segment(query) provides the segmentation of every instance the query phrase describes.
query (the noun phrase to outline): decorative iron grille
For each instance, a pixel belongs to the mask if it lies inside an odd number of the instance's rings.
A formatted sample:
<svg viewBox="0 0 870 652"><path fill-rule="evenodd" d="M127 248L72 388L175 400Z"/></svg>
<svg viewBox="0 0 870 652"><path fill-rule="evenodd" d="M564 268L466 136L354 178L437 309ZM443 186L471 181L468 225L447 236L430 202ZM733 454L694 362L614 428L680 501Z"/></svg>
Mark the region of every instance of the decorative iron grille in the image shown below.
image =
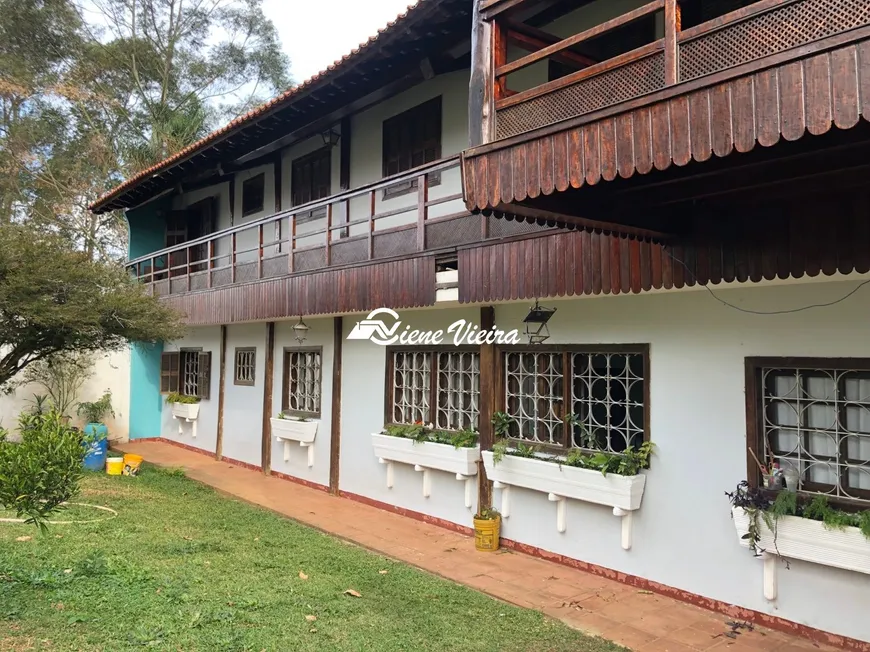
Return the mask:
<svg viewBox="0 0 870 652"><path fill-rule="evenodd" d="M580 81L572 85L497 111L497 139L505 138L620 103L662 89L665 84L665 65L663 52L657 52L624 65Z"/></svg>
<svg viewBox="0 0 870 652"><path fill-rule="evenodd" d="M397 351L393 353L392 368L392 406L391 423L401 424L429 423L430 415L431 371L431 353L414 351Z"/></svg>
<svg viewBox="0 0 870 652"><path fill-rule="evenodd" d="M183 373L182 384L182 394L189 396L199 396L199 381L200 377L199 362L200 359L199 352L193 351L181 351Z"/></svg>
<svg viewBox="0 0 870 652"><path fill-rule="evenodd" d="M547 445L564 446L563 428L564 374L564 355L560 352L507 352L505 356L505 412L514 419L509 435L513 437Z"/></svg>
<svg viewBox="0 0 870 652"><path fill-rule="evenodd" d="M319 415L321 407L321 355L320 351L305 350L287 351L288 376L286 405L290 411L295 412Z"/></svg>
<svg viewBox="0 0 870 652"><path fill-rule="evenodd" d="M754 452L768 463L776 461L784 468L790 466L800 474L796 490L824 494L834 497L870 500L870 371L842 369L781 369L765 367L761 371L761 384L763 411L763 432L767 450Z"/></svg>
<svg viewBox="0 0 870 652"><path fill-rule="evenodd" d="M256 353L256 348L236 348L235 353L235 365L234 384L252 386L255 384Z"/></svg>
<svg viewBox="0 0 870 652"><path fill-rule="evenodd" d="M437 406L435 424L437 428L452 430L477 429L479 416L480 376L480 365L479 354L474 352L438 352L437 357Z"/></svg>
<svg viewBox="0 0 870 652"><path fill-rule="evenodd" d="M783 6L748 18L740 22L729 24L716 31L704 34L679 45L680 81L690 80L825 38L870 23L870 4L865 0L841 0L835 3L828 0L805 0Z"/></svg>

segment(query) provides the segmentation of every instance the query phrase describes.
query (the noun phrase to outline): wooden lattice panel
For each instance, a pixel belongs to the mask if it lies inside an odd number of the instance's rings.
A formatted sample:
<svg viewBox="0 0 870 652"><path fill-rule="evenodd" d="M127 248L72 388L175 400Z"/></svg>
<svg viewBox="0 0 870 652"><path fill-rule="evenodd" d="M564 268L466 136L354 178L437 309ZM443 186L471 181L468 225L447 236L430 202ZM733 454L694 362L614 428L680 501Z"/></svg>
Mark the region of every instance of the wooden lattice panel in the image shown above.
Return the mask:
<svg viewBox="0 0 870 652"><path fill-rule="evenodd" d="M680 81L687 81L816 41L870 23L870 3L866 0L804 0L766 12L687 41L680 45Z"/></svg>
<svg viewBox="0 0 870 652"><path fill-rule="evenodd" d="M566 87L516 105L497 111L497 137L501 139L581 115L641 96L663 88L665 81L664 53L658 52L625 65L599 74Z"/></svg>
<svg viewBox="0 0 870 652"><path fill-rule="evenodd" d="M305 271L325 267L325 246L298 251L294 255L294 271Z"/></svg>
<svg viewBox="0 0 870 652"><path fill-rule="evenodd" d="M350 264L358 262L362 262L368 259L368 248L367 239L357 239L344 241L340 240L334 241L331 247L331 264L335 265Z"/></svg>
<svg viewBox="0 0 870 652"><path fill-rule="evenodd" d="M480 223L481 217L472 215L459 218L426 224L426 238L427 248L432 249L459 245L478 241L481 237L481 228Z"/></svg>
<svg viewBox="0 0 870 652"><path fill-rule="evenodd" d="M416 249L416 229L403 229L403 230L380 233L375 233L373 240L374 258L385 258L413 253Z"/></svg>

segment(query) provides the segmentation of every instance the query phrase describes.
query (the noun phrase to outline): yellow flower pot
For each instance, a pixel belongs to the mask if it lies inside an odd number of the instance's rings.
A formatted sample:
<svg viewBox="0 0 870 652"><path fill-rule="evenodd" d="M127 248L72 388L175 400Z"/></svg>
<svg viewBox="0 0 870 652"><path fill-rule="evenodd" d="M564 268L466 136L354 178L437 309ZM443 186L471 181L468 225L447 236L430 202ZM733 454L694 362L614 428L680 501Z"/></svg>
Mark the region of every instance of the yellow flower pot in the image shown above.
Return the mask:
<svg viewBox="0 0 870 652"><path fill-rule="evenodd" d="M475 547L478 551L486 551L490 552L497 551L499 546L500 516L494 519L474 519Z"/></svg>

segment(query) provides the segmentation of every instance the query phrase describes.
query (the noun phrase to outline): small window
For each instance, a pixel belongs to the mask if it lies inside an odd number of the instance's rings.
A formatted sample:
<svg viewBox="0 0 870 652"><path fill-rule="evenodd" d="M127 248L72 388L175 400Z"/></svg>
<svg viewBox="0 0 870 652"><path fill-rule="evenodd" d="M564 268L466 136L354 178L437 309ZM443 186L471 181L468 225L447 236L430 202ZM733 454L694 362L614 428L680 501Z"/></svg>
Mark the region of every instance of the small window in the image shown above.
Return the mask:
<svg viewBox="0 0 870 652"><path fill-rule="evenodd" d="M210 395L211 352L204 352L197 350L183 350L176 352L163 353L161 357L161 375L160 388L162 393L180 392L185 395L208 399Z"/></svg>
<svg viewBox="0 0 870 652"><path fill-rule="evenodd" d="M790 467L798 473L797 491L806 494L825 494L832 503L867 505L870 501L870 360L751 358L747 360L748 446L747 456L750 482L760 485L761 472L754 458L768 465L777 461L783 469Z"/></svg>
<svg viewBox="0 0 870 652"><path fill-rule="evenodd" d="M285 349L284 357L283 398L282 407L284 411L295 415L313 417L319 417L321 408L321 371L322 349L318 347L303 349Z"/></svg>
<svg viewBox="0 0 870 652"><path fill-rule="evenodd" d="M296 206L319 200L331 196L331 147L326 147L293 161L291 165L291 185L292 205Z"/></svg>
<svg viewBox="0 0 870 652"><path fill-rule="evenodd" d="M646 422L647 411L648 365L645 347L632 346L613 350L579 349L575 348L520 350L504 352L503 363L504 411L514 419L509 437L548 447L561 448L578 448L619 453L630 447L637 449L648 437ZM574 415L574 424L565 423L568 415Z"/></svg>
<svg viewBox="0 0 870 652"><path fill-rule="evenodd" d="M242 182L242 217L247 216L264 210L265 187L265 174L263 173Z"/></svg>
<svg viewBox="0 0 870 652"><path fill-rule="evenodd" d="M388 120L383 123L383 177L391 176L441 159L442 103L441 96L402 113ZM415 179L388 187L384 192L384 198L404 194L418 188ZM437 175L430 175L429 185L437 185L441 180Z"/></svg>
<svg viewBox="0 0 870 652"><path fill-rule="evenodd" d="M234 385L251 386L255 385L256 358L256 348L235 348L235 362Z"/></svg>
<svg viewBox="0 0 870 652"><path fill-rule="evenodd" d="M478 351L452 350L392 350L388 359L388 375L390 386L390 403L385 419L386 423L399 424L432 423L438 429L450 430L477 429L479 424L480 362Z"/></svg>

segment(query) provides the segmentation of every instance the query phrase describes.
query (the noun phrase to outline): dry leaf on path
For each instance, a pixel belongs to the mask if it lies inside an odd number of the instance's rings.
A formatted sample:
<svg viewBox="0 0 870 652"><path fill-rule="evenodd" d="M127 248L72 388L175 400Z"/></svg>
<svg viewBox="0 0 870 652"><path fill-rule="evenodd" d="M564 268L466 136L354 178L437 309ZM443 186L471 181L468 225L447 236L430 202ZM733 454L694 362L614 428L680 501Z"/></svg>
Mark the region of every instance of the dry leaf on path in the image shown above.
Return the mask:
<svg viewBox="0 0 870 652"><path fill-rule="evenodd" d="M390 571L386 570L381 570L380 569L379 574L384 575L388 573Z"/></svg>
<svg viewBox="0 0 870 652"><path fill-rule="evenodd" d="M302 580L306 580L310 577L308 575L301 571L299 573L299 578Z"/></svg>
<svg viewBox="0 0 870 652"><path fill-rule="evenodd" d="M317 620L317 617L314 615L306 615L305 618L305 620L309 622L313 622Z"/></svg>
<svg viewBox="0 0 870 652"><path fill-rule="evenodd" d="M344 591L344 595L349 595L357 598L361 598L362 597L360 593L353 589L346 589L348 590Z"/></svg>
<svg viewBox="0 0 870 652"><path fill-rule="evenodd" d="M32 536L20 536L15 539L18 542L26 542L32 540Z"/></svg>

